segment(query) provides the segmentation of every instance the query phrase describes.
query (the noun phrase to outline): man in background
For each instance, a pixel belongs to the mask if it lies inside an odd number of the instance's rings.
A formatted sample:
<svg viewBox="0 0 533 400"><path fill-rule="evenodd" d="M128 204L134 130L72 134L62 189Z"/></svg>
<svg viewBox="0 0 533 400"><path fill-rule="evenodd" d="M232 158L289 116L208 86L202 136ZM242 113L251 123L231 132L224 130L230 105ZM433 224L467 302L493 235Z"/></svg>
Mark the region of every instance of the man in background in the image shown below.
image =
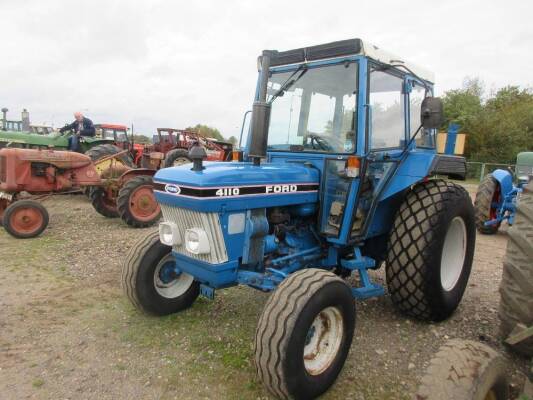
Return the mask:
<svg viewBox="0 0 533 400"><path fill-rule="evenodd" d="M92 121L84 116L81 112L74 112L75 121L68 125L66 125L60 129L60 133L63 133L67 131L72 131L75 133L70 137L68 139L68 149L72 151L79 151L79 136L88 136L92 137L95 136L95 129Z"/></svg>

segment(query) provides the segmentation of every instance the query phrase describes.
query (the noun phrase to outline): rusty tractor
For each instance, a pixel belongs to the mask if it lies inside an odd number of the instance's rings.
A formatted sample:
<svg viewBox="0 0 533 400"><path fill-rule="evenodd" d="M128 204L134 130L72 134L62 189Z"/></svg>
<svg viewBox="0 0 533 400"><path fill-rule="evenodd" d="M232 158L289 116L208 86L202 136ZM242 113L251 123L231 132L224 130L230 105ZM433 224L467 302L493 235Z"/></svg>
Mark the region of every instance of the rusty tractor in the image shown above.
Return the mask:
<svg viewBox="0 0 533 400"><path fill-rule="evenodd" d="M151 150L165 154L164 167L169 167L176 166L192 162L188 154L189 149L198 142L206 151L208 161L226 161L231 160L233 145L230 143L221 141L211 138L205 137L193 131L170 128L157 128L157 134L153 137L154 144Z"/></svg>
<svg viewBox="0 0 533 400"><path fill-rule="evenodd" d="M120 217L124 222L133 227L145 227L153 224L160 218L160 208L154 197L152 189L152 176L155 171L148 169L133 169L120 161L126 150L93 161L88 155L64 151L9 148L0 149L0 219L6 231L13 236L19 238L30 238L38 236L47 228L49 218L48 212L39 201L53 194L77 191L81 188L90 187L92 203L96 211L107 217Z"/></svg>

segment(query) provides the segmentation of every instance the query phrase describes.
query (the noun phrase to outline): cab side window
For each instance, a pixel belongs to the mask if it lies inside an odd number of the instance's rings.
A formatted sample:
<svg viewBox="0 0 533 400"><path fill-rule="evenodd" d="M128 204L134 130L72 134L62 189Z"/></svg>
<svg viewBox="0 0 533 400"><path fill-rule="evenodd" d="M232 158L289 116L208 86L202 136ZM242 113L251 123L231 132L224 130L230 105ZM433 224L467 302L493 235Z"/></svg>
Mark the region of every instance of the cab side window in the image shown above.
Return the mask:
<svg viewBox="0 0 533 400"><path fill-rule="evenodd" d="M369 96L370 112L371 116L370 120L371 126L370 148L374 149L397 148L403 145L405 138L405 109L403 89L404 79L384 71L372 70L370 76Z"/></svg>

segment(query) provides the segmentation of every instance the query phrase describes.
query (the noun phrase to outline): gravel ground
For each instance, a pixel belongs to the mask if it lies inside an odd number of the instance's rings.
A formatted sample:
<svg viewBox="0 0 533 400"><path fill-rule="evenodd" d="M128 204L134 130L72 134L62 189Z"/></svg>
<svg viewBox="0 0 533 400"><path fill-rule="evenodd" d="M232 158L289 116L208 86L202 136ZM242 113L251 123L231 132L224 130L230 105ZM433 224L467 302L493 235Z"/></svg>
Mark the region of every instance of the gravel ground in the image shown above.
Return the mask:
<svg viewBox="0 0 533 400"><path fill-rule="evenodd" d="M120 283L121 259L135 240L148 231L129 228L116 219L106 219L96 214L83 195L55 196L43 202L51 214L50 227L41 237L31 240L15 240L0 229L0 398L85 399L193 399L200 398L255 399L270 398L256 378L252 362L252 341L259 314L268 295L243 287L219 291L214 302L200 298L192 308L178 315L162 318L147 317L134 310L122 294ZM356 333L348 360L337 382L323 398L328 399L408 399L413 395L429 360L446 339L456 337L483 341L505 352L498 339L498 288L507 239L505 228L498 235L488 236L478 235L472 276L461 306L449 320L436 324L419 323L395 312L388 296L357 302L357 320ZM516 394L527 360L508 354ZM383 271L372 272L373 279L385 284Z"/></svg>

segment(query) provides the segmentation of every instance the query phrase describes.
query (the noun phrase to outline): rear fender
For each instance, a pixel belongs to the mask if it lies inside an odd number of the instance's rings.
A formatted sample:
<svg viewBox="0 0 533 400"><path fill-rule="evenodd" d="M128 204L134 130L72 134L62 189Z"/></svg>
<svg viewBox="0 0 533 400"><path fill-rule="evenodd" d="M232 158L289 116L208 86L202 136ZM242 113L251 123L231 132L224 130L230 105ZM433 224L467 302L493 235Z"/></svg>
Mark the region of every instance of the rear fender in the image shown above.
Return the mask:
<svg viewBox="0 0 533 400"><path fill-rule="evenodd" d="M501 192L503 196L505 196L512 192L513 188L513 179L512 175L509 171L501 169L497 169L492 172L492 177L497 181L500 186Z"/></svg>
<svg viewBox="0 0 533 400"><path fill-rule="evenodd" d="M121 187L129 180L138 176L152 176L158 171L144 168L139 168L137 169L132 169L126 172L121 175L118 182L120 187Z"/></svg>

